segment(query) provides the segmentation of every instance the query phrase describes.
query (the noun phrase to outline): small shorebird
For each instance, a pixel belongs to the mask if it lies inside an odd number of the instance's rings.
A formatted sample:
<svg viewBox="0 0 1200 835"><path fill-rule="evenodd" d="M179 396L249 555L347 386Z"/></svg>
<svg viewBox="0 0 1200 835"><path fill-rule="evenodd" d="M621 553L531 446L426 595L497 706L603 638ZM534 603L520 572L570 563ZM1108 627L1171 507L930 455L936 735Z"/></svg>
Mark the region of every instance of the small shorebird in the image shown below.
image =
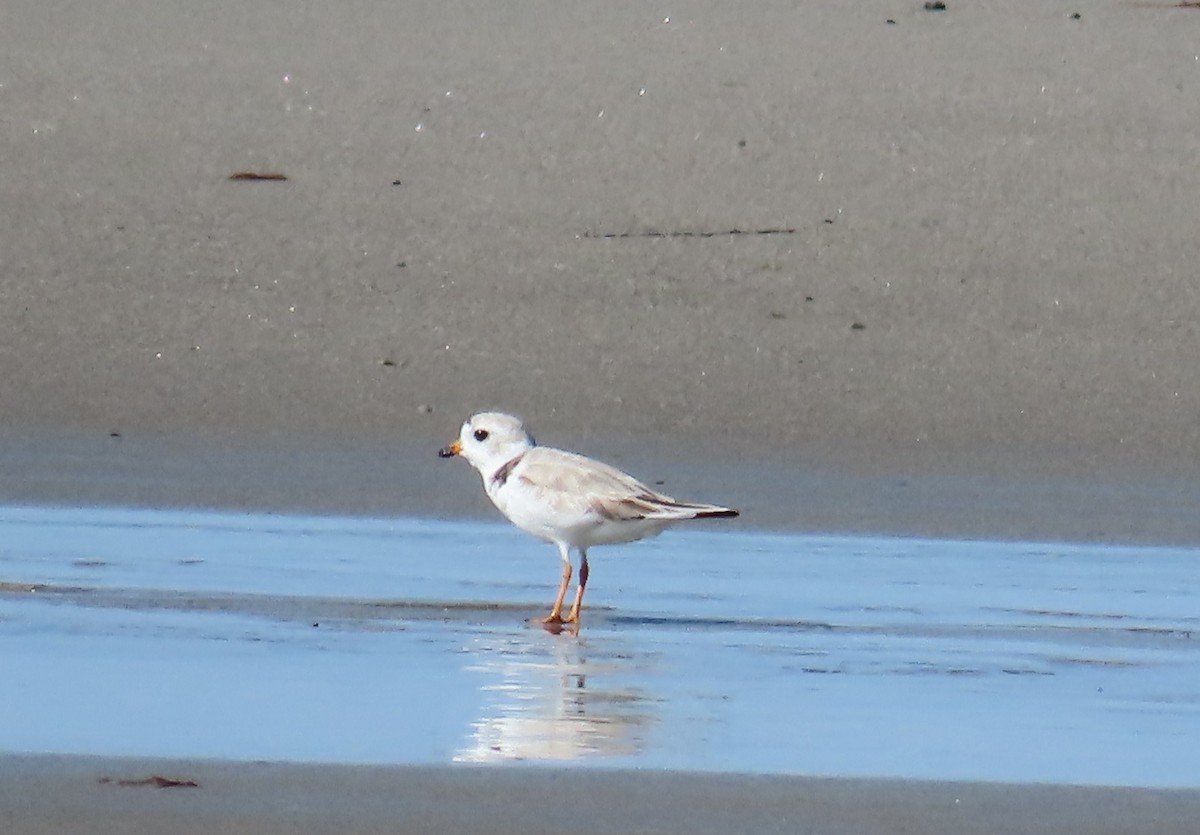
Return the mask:
<svg viewBox="0 0 1200 835"><path fill-rule="evenodd" d="M550 614L539 622L547 624L577 623L588 578L587 552L590 546L630 542L658 534L668 525L689 519L735 517L739 512L722 506L677 501L653 490L627 474L601 462L558 449L537 446L518 418L495 411L476 414L463 424L459 438L439 451L440 458L463 457L480 473L486 493L499 510L521 530L557 546L563 562L561 586ZM570 554L572 548L580 552L579 581L573 605L565 618L562 610L572 573Z"/></svg>

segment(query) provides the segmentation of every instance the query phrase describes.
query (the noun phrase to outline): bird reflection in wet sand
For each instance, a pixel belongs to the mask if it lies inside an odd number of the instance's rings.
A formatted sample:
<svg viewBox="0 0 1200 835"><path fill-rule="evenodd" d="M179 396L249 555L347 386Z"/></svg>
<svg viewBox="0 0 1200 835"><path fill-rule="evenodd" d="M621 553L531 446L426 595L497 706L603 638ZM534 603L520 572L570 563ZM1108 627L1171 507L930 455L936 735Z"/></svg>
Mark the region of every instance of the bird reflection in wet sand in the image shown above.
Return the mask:
<svg viewBox="0 0 1200 835"><path fill-rule="evenodd" d="M463 456L480 474L488 497L507 518L523 531L557 546L563 563L561 585L551 612L540 622L550 625L578 622L589 573L587 549L597 545L626 543L657 535L668 526L691 519L737 517L738 511L721 506L679 501L655 491L625 473L606 464L563 450L537 446L519 419L503 413L487 412L474 415L462 425L459 438L439 451L441 458ZM564 618L562 611L572 574L571 550L580 553L579 580L573 606Z"/></svg>
<svg viewBox="0 0 1200 835"><path fill-rule="evenodd" d="M600 663L589 662L579 641L544 636L551 646L498 641L495 645L478 638L472 651L479 659L471 669L486 675L490 681L481 688L490 697L482 715L474 724L467 743L454 757L455 762L560 761L597 757L635 756L644 748L644 732L654 719L650 712L653 702L637 689L604 686L621 675L621 666L633 663L615 653Z"/></svg>

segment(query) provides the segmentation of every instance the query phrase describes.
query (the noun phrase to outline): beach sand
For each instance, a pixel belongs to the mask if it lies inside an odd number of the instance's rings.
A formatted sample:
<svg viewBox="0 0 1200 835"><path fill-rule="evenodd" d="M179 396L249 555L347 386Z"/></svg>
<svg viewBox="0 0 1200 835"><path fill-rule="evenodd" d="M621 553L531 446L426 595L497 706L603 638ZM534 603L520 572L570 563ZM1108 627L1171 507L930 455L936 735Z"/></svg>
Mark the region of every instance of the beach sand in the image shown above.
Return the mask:
<svg viewBox="0 0 1200 835"><path fill-rule="evenodd" d="M720 3L690 3L674 14L620 1L589 12L538 2L518 13L466 4L361 2L340 6L213 2L186 11L150 2L73 6L19 1L9 5L1 38L5 144L0 342L5 427L74 428L100 436L203 428L247 437L315 435L330 441L443 441L469 413L490 405L518 412L546 437L645 439L703 452L860 470L1195 475L1200 444L1200 302L1195 285L1194 232L1200 204L1195 11L1120 3L1091 4L1079 21L1066 8L1030 0L922 11L919 4L757 4L752 15ZM285 173L288 182L229 182L240 170ZM790 234L721 234L731 230L794 229Z"/></svg>
<svg viewBox="0 0 1200 835"><path fill-rule="evenodd" d="M1196 10L1137 3L952 2L935 14L918 2L606 4L413 2L281 3L12 0L0 25L0 449L3 501L186 504L388 514L481 514L488 511L471 475L431 457L472 411L496 407L522 414L541 440L603 456L678 494L741 506L746 526L909 534L1200 543L1195 497L1200 465L1200 295L1196 288L1195 228L1200 212L1200 60L1195 51ZM977 830L944 815L951 788L794 781L787 791L832 791L825 831L896 831L893 803L907 803L921 832L1136 830L1074 790L970 787L984 796ZM305 831L216 802L197 818L147 808L166 796L199 814L188 795L94 786L85 764L59 764L89 786L79 801L22 791L30 813L8 812L27 760L4 761L6 832L62 831L60 812L80 831L133 831L166 820L208 831ZM493 771L486 785L514 784L512 827L495 822L469 772L427 774L480 831L540 830L519 799L529 773ZM644 779L576 772L532 776L531 798L625 801ZM341 831L377 826L347 801L382 777L324 770L324 792L289 798L324 797ZM661 831L703 831L704 814L662 822ZM1127 814L1152 813L1158 795L1132 794ZM230 181L241 171L285 174L284 180ZM412 829L459 831L447 817Z"/></svg>
<svg viewBox="0 0 1200 835"><path fill-rule="evenodd" d="M323 766L48 757L0 758L0 792L8 832L31 833L211 833L523 833L579 832L583 835L619 832L690 833L856 833L941 832L961 835L1154 832L1163 835L1193 833L1200 808L1200 792L1089 787L817 779L514 767L508 769ZM153 778L197 785L158 787Z"/></svg>

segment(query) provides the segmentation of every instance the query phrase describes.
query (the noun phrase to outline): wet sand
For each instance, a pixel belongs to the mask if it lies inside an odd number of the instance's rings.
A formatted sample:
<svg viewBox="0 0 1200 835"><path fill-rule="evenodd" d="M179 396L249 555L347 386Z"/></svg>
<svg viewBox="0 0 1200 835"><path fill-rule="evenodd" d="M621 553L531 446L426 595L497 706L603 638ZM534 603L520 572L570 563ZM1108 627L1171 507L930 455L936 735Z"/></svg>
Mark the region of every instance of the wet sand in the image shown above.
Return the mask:
<svg viewBox="0 0 1200 835"><path fill-rule="evenodd" d="M671 495L737 506L742 518L722 521L722 529L1011 540L1200 545L1200 480L1174 474L1041 472L1008 459L993 469L973 471L964 455L950 471L934 466L906 471L854 466L847 462L799 462L753 450L736 457L730 449L670 441L588 439L581 433L546 434L534 426L541 442L582 451L619 466ZM0 502L15 504L66 504L266 510L299 513L497 520L501 517L485 496L476 473L461 461L437 459L435 451L458 433L457 418L429 438L338 442L326 436L262 437L209 432L133 434L116 438L81 431L0 430Z"/></svg>
<svg viewBox="0 0 1200 835"><path fill-rule="evenodd" d="M1041 834L1151 832L1167 835L1193 833L1200 810L1200 793L1084 787L804 779L642 772L567 772L539 769L313 767L301 765L42 757L0 758L0 795L10 832L29 833L215 833L380 832L433 833L593 833L632 832L681 833L878 833L913 832ZM155 776L196 782L197 787L122 786L119 781L142 781Z"/></svg>
<svg viewBox="0 0 1200 835"><path fill-rule="evenodd" d="M544 611L555 587L556 556L502 524L92 508L5 508L1 511L0 656L8 661L0 702L13 721L0 728L0 751L225 761L236 776L248 761L326 763L330 796L368 772L337 768L343 763L424 766L439 791L472 798L445 809L427 831L459 831L462 816L521 820L527 809L478 807L469 770L445 770L448 763L487 763L501 775L525 762L563 770L531 772L528 791L552 790L620 808L587 824L627 832L623 794L631 775L662 775L667 832L707 826L691 794L726 784L753 806L767 790L780 797L758 813L733 803L726 813L756 826L763 813L794 823L793 804L814 788L851 795L882 785L917 811L944 787L1001 780L983 795L1022 805L1029 782L1054 799L1054 784L1121 785L1122 820L1196 803L1196 615L1186 590L1195 586L1196 550L681 531L596 556L586 621L579 634L547 632L524 621ZM1059 799L1064 810L1033 831L1092 831L1080 793ZM132 786L109 800L136 820L157 808L153 787ZM860 796L840 827L877 815L885 832L895 809L871 794ZM980 830L1009 822L1006 805L972 806ZM0 776L0 811L22 808L20 784ZM64 780L62 815L89 802L77 783ZM355 827L374 821L355 805L332 810ZM114 780L145 780L141 763L126 762ZM230 797L220 793L197 801L215 817ZM225 808L230 831L247 824L238 808ZM944 810L935 806L925 826L936 826Z"/></svg>
<svg viewBox="0 0 1200 835"><path fill-rule="evenodd" d="M0 751L368 764L541 763L605 768L964 781L1001 781L1190 788L1200 783L1200 728L1193 722L1200 671L1200 618L1187 591L1196 585L1200 550L1188 549L734 533L709 524L594 555L584 627L549 633L526 622L545 613L558 585L557 554L505 524L128 509L1 507L0 653L10 672L0 680L0 706L21 720L0 726Z"/></svg>
<svg viewBox="0 0 1200 835"><path fill-rule="evenodd" d="M6 466L4 500L383 510L400 513L484 513L471 475L425 464L426 452L479 407L502 407L523 414L542 438L616 460L676 492L745 506L748 524L810 529L1124 541L1200 542L1190 498L1200 475L1200 301L1195 284L1195 217L1200 216L1194 10L1108 1L1075 9L1037 2L951 5L928 14L918 4L760 4L752 12L712 1L656 10L642 3L610 3L590 10L545 3L522 9L427 1L328 6L220 1L185 8L139 0L88 5L14 0L0 29L0 401ZM925 831L1183 831L1194 820L1195 795L969 787L983 797L971 825L946 817L940 802L956 789L889 783L783 781L798 793L816 786L845 801L820 806L822 831L894 831L896 816ZM268 796L244 819L229 798L177 815L192 795L20 792L28 760L3 759L6 832L137 830L204 820L209 832L300 824ZM558 803L618 800L584 819L606 830L605 816L651 804L622 776L539 774ZM325 792L285 779L281 796L324 807L348 831L378 824L345 800L353 791L384 801L361 771L319 770ZM464 815L474 830L538 830L526 806L440 804L446 815ZM704 782L676 775L638 775L689 805ZM441 796L483 791L463 772L424 774ZM710 819L672 808L664 829L696 831ZM236 170L283 171L287 182L229 182ZM463 818L422 818L413 828L457 832ZM523 783L524 772L484 772L487 784Z"/></svg>

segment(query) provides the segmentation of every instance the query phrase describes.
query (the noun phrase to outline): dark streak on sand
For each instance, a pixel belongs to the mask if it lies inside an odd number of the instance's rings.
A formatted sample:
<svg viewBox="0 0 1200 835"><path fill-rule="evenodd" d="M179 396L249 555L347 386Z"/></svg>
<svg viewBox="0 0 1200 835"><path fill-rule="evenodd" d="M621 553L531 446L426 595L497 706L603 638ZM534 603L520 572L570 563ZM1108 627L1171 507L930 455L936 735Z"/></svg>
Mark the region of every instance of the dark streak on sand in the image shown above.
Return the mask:
<svg viewBox="0 0 1200 835"><path fill-rule="evenodd" d="M232 181L287 181L288 177L284 174L279 172L264 172L240 171L229 175L228 179Z"/></svg>
<svg viewBox="0 0 1200 835"><path fill-rule="evenodd" d="M673 238L677 237L706 238L725 236L752 235L779 235L794 234L797 230L793 228L770 228L747 230L735 228L727 230L678 230L664 231L652 230L641 232L602 233L584 232L582 237L587 238L613 239L628 238Z"/></svg>
<svg viewBox="0 0 1200 835"><path fill-rule="evenodd" d="M174 779L156 775L140 779L122 779L118 780L108 777L100 777L97 782L103 785L113 785L125 787L187 788L198 788L200 783L189 779Z"/></svg>

